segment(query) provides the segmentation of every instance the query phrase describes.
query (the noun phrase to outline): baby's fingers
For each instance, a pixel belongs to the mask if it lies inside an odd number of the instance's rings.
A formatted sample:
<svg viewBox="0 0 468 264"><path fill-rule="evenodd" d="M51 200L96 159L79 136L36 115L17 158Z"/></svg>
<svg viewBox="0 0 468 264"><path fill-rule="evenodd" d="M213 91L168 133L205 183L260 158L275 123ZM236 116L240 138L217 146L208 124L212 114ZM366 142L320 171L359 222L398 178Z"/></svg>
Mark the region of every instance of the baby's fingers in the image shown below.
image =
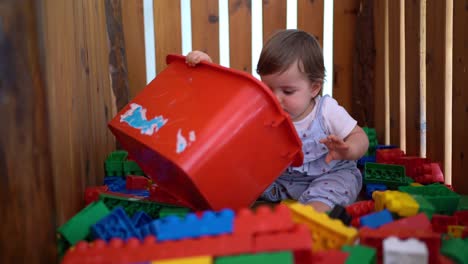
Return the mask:
<svg viewBox="0 0 468 264"><path fill-rule="evenodd" d="M200 56L196 54L189 54L186 58L186 62L189 66L193 66L197 65L200 61Z"/></svg>

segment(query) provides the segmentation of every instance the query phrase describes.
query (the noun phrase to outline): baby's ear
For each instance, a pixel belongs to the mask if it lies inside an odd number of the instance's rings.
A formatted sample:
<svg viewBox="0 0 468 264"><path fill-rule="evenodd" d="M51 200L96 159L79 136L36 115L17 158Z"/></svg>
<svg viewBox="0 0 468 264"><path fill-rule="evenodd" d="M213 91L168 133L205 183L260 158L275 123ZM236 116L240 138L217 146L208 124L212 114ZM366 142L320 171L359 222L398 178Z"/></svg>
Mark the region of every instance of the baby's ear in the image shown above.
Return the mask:
<svg viewBox="0 0 468 264"><path fill-rule="evenodd" d="M312 83L310 89L311 89L312 97L315 98L320 92L322 88L322 83L318 81Z"/></svg>

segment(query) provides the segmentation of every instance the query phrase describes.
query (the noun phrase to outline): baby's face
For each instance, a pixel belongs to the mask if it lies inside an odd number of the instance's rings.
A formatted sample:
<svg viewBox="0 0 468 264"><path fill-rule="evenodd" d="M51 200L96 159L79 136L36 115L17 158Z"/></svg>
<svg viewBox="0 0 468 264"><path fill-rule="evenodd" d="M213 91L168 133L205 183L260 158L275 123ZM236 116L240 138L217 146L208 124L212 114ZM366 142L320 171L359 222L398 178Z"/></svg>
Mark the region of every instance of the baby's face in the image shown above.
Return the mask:
<svg viewBox="0 0 468 264"><path fill-rule="evenodd" d="M290 116L293 121L299 121L306 117L312 110L314 105L312 99L317 95L320 90L320 85L318 82L312 83L305 74L300 71L297 63L293 63L287 70L281 73L277 73L261 76L261 80L270 88L277 98L281 106Z"/></svg>

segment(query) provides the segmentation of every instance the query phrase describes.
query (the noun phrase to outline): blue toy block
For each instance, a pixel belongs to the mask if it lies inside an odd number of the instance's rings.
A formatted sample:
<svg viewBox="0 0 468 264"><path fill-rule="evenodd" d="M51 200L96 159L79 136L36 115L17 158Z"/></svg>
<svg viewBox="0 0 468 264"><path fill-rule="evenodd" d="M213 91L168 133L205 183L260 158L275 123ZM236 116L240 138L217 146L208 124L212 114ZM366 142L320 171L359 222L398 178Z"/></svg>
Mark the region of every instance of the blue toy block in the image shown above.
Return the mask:
<svg viewBox="0 0 468 264"><path fill-rule="evenodd" d="M119 191L118 192L118 193L129 194L136 196L140 196L146 198L147 198L151 195L150 194L148 190L130 190L124 189ZM125 188L125 186L123 187Z"/></svg>
<svg viewBox="0 0 468 264"><path fill-rule="evenodd" d="M376 150L381 149L393 149L398 147L394 145L377 145L375 148Z"/></svg>
<svg viewBox="0 0 468 264"><path fill-rule="evenodd" d="M126 187L126 181L124 177L118 177L114 176L112 177L105 177L104 180L104 184L108 186L108 190L112 192L115 192L125 194L130 194L136 196L140 196L146 198L150 196L150 194L148 190L127 190Z"/></svg>
<svg viewBox="0 0 468 264"><path fill-rule="evenodd" d="M360 218L360 222L361 226L366 226L372 228L377 228L388 223L392 222L393 220L391 212L386 209L384 209L384 210L364 216Z"/></svg>
<svg viewBox="0 0 468 264"><path fill-rule="evenodd" d="M201 220L201 233L208 235L217 235L225 233L232 233L233 227L234 211L225 209L217 213L212 211L206 211L203 216Z"/></svg>
<svg viewBox="0 0 468 264"><path fill-rule="evenodd" d="M143 211L139 211L133 215L132 220L133 226L136 228L138 228L147 224L151 222L152 220L152 218L147 214Z"/></svg>
<svg viewBox="0 0 468 264"><path fill-rule="evenodd" d="M145 225L141 226L137 229L137 232L140 238L143 239L150 235L156 236L157 232L156 231L156 224L158 220L154 220Z"/></svg>
<svg viewBox="0 0 468 264"><path fill-rule="evenodd" d="M382 184L375 184L370 183L366 184L366 196L368 199L372 199L372 193L375 191L386 191L388 189L386 185Z"/></svg>
<svg viewBox="0 0 468 264"><path fill-rule="evenodd" d="M118 192L125 191L126 189L126 182L124 178L120 177L105 177L104 180L104 184L108 186L108 190L112 192Z"/></svg>
<svg viewBox="0 0 468 264"><path fill-rule="evenodd" d="M232 233L234 221L234 212L228 208L219 212L206 211L199 219L194 213L189 214L183 219L177 216L169 216L155 221L156 234L158 241L170 240L174 240L188 238L194 238L207 235L218 235Z"/></svg>
<svg viewBox="0 0 468 264"><path fill-rule="evenodd" d="M112 238L120 238L126 240L132 237L136 237L139 238L138 234L131 220L125 212L123 207L117 207L107 216L99 221L95 224L91 226L91 231L94 238L99 238L108 241Z"/></svg>
<svg viewBox="0 0 468 264"><path fill-rule="evenodd" d="M360 167L364 167L365 163L370 162L375 163L376 161L376 156L374 155L370 155L372 156L364 156L360 158L357 162L357 165Z"/></svg>

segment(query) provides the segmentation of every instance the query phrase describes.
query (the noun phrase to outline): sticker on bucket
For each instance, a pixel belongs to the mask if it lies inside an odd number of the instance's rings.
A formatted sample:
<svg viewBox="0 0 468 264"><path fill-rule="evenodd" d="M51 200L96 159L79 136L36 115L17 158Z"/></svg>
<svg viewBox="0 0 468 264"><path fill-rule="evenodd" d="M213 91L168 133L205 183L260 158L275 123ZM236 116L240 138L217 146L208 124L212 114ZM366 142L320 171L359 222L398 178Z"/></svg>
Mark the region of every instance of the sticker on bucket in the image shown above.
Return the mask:
<svg viewBox="0 0 468 264"><path fill-rule="evenodd" d="M164 119L161 115L150 120L147 119L146 114L146 109L140 105L134 103L130 104L130 109L121 115L120 122L126 122L132 127L140 130L141 134L150 135L157 131L163 126L167 123L167 119Z"/></svg>
<svg viewBox="0 0 468 264"><path fill-rule="evenodd" d="M187 140L182 134L182 129L179 129L177 134L176 153L179 154L185 150L188 145L196 140L195 132L193 131L189 132L189 142L187 142Z"/></svg>

